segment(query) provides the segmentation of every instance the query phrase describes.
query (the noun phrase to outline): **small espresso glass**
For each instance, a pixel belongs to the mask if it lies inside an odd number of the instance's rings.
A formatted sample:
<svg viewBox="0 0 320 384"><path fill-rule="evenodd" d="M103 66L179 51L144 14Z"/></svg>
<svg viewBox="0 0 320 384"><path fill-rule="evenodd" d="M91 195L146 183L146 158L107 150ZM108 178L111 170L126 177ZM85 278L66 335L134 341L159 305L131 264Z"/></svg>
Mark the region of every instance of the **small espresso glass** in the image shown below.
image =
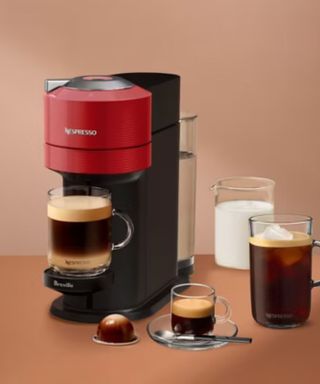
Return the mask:
<svg viewBox="0 0 320 384"><path fill-rule="evenodd" d="M308 319L310 312L312 287L320 285L320 281L313 281L311 277L312 251L314 246L320 246L320 242L312 239L312 218L308 216L296 215L261 215L250 218L250 275L252 316L261 325L272 328L293 328L301 325Z"/></svg>
<svg viewBox="0 0 320 384"><path fill-rule="evenodd" d="M174 286L171 290L171 324L173 332L177 334L184 334L201 335L213 333L214 325L216 323L225 323L231 318L231 307L228 301L224 298L215 294L215 290L208 285L196 283L187 283ZM215 315L215 306L218 302L225 306L225 313L222 315Z"/></svg>
<svg viewBox="0 0 320 384"><path fill-rule="evenodd" d="M106 189L92 186L70 186L51 189L48 193L48 203L47 207L49 231L48 262L50 266L56 271L64 275L82 277L98 275L106 271L111 262L111 251L121 249L129 243L133 234L133 225L129 216L112 208L111 195ZM111 240L111 218L116 215L119 216L125 223L127 228L127 232L123 241L118 244L113 244Z"/></svg>

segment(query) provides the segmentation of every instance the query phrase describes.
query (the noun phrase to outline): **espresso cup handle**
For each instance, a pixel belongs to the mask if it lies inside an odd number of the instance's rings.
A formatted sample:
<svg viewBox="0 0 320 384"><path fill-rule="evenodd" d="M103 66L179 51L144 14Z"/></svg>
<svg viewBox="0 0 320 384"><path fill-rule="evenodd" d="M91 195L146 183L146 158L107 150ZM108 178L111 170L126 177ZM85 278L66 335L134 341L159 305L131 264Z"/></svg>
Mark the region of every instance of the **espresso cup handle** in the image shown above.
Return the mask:
<svg viewBox="0 0 320 384"><path fill-rule="evenodd" d="M320 280L312 280L311 283L312 288L315 287L316 287L320 286ZM320 249L320 241L318 240L313 240L312 245L314 247L319 247Z"/></svg>
<svg viewBox="0 0 320 384"><path fill-rule="evenodd" d="M117 216L123 220L126 224L127 228L127 233L125 238L123 241L116 244L112 243L112 251L119 250L127 246L130 241L132 237L134 232L134 228L133 223L130 217L126 214L119 211L113 208L112 213L113 216Z"/></svg>
<svg viewBox="0 0 320 384"><path fill-rule="evenodd" d="M227 322L231 317L231 313L232 313L231 309L231 305L225 298L220 296L216 296L215 303L220 303L224 305L225 307L225 313L222 315L215 315L216 322L217 324L221 324Z"/></svg>

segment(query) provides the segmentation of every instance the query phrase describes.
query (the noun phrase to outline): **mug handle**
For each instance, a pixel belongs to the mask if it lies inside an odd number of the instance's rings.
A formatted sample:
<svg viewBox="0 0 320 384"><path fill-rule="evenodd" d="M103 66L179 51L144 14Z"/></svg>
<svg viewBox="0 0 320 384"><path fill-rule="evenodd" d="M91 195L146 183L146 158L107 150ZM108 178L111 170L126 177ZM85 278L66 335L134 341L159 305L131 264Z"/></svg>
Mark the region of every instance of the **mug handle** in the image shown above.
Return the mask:
<svg viewBox="0 0 320 384"><path fill-rule="evenodd" d="M227 322L231 317L232 312L231 309L231 305L224 297L220 296L216 296L215 304L216 303L220 303L224 305L225 307L225 313L222 315L215 315L216 322L217 324L221 324Z"/></svg>
<svg viewBox="0 0 320 384"><path fill-rule="evenodd" d="M126 214L119 211L113 208L112 212L112 216L117 216L123 220L126 224L127 228L127 231L126 236L124 240L116 244L112 243L112 251L119 250L127 246L130 241L132 237L134 232L134 228L133 223L130 217Z"/></svg>
<svg viewBox="0 0 320 384"><path fill-rule="evenodd" d="M311 280L311 288L320 286L320 280ZM318 240L313 240L312 245L312 247L319 247L320 249L320 241Z"/></svg>

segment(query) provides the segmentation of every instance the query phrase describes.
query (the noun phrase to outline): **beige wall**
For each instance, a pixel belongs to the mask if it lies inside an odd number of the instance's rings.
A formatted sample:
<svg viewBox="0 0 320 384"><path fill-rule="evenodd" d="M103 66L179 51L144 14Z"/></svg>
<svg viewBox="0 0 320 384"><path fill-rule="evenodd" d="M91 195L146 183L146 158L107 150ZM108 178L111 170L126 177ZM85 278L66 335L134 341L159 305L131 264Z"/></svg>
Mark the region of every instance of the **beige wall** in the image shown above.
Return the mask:
<svg viewBox="0 0 320 384"><path fill-rule="evenodd" d="M213 253L213 199L208 187L219 177L235 175L258 175L276 179L276 197L278 210L312 214L316 220L316 235L320 236L320 186L318 173L320 162L320 3L316 0L207 0L200 1L174 0L46 0L0 0L0 67L2 75L0 93L1 133L0 147L1 192L0 209L1 215L0 254L46 254L46 189L60 183L60 178L43 168L42 92L44 79L48 77L68 77L82 74L107 73L126 71L158 71L179 73L182 77L182 105L184 110L197 112L199 116L198 135L198 177L196 249L197 253Z"/></svg>

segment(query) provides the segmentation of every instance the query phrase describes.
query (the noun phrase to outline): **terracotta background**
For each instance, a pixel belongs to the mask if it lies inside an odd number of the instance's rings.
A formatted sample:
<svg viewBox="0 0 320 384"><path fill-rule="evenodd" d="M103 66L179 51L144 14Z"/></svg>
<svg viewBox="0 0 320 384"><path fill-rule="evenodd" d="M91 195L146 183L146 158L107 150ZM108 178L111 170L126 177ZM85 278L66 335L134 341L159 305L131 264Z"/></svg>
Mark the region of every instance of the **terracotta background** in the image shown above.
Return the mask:
<svg viewBox="0 0 320 384"><path fill-rule="evenodd" d="M84 74L98 74L128 71L157 71L179 73L182 77L182 110L199 113L196 253L213 253L213 200L208 188L219 177L238 175L251 175L271 177L276 181L276 198L278 211L308 213L316 218L316 235L320 236L320 184L318 178L320 123L320 2L315 0L205 0L196 2L184 0L116 0L46 0L1 0L0 5L0 63L1 75L0 106L1 128L0 153L1 191L0 210L1 214L0 255L46 254L46 189L60 184L60 178L44 168L43 161L42 93L44 78L67 77Z"/></svg>

